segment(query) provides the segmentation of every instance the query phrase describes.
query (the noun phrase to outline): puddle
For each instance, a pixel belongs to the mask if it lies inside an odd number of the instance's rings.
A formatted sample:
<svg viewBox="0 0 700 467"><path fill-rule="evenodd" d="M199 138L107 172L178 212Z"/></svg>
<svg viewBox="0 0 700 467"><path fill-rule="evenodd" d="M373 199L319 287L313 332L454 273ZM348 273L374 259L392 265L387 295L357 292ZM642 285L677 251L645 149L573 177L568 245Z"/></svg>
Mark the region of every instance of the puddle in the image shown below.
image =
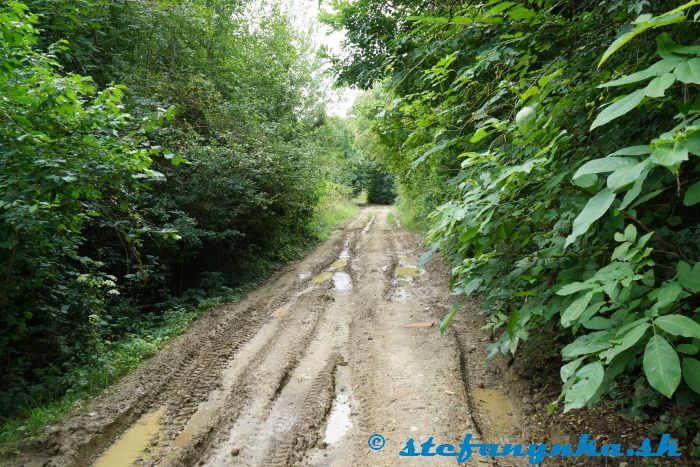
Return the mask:
<svg viewBox="0 0 700 467"><path fill-rule="evenodd" d="M350 275L344 272L335 272L332 277L333 278L334 288L338 290L350 290L352 287L352 281Z"/></svg>
<svg viewBox="0 0 700 467"><path fill-rule="evenodd" d="M512 406L507 396L501 390L490 388L471 388L471 394L478 411L488 424L488 431L497 436L501 436L509 434L514 422L512 414Z"/></svg>
<svg viewBox="0 0 700 467"><path fill-rule="evenodd" d="M311 278L311 272L307 271L304 271L297 274L297 278L302 281L308 279L310 276Z"/></svg>
<svg viewBox="0 0 700 467"><path fill-rule="evenodd" d="M413 279L409 277L407 278L403 278L396 281L396 284L399 286L406 286L411 284L411 279Z"/></svg>
<svg viewBox="0 0 700 467"><path fill-rule="evenodd" d="M273 312L274 315L278 317L284 317L288 315L289 311L286 307L280 307Z"/></svg>
<svg viewBox="0 0 700 467"><path fill-rule="evenodd" d="M349 245L349 240L346 240L343 245L343 249L339 256L340 259L345 259L350 258Z"/></svg>
<svg viewBox="0 0 700 467"><path fill-rule="evenodd" d="M344 258L342 258L338 260L331 264L330 269L331 270L341 269L348 265L348 260Z"/></svg>
<svg viewBox="0 0 700 467"><path fill-rule="evenodd" d="M398 288L393 291L390 298L391 301L397 303L406 303L412 298L412 294L407 290L402 288Z"/></svg>
<svg viewBox="0 0 700 467"><path fill-rule="evenodd" d="M329 272L324 272L314 277L311 282L315 284L319 284L331 279L333 273Z"/></svg>
<svg viewBox="0 0 700 467"><path fill-rule="evenodd" d="M333 444L339 441L346 435L353 425L351 417L351 408L348 393L339 393L333 403L327 425L324 440L328 445Z"/></svg>
<svg viewBox="0 0 700 467"><path fill-rule="evenodd" d="M149 446L153 437L157 435L161 428L160 419L165 413L164 407L141 417L138 422L121 435L115 443L104 453L99 458L95 463L93 467L110 467L131 466L140 458L146 455L145 451Z"/></svg>
<svg viewBox="0 0 700 467"><path fill-rule="evenodd" d="M417 276L421 273L414 267L400 267L395 269L395 275L398 276L405 276L412 277Z"/></svg>

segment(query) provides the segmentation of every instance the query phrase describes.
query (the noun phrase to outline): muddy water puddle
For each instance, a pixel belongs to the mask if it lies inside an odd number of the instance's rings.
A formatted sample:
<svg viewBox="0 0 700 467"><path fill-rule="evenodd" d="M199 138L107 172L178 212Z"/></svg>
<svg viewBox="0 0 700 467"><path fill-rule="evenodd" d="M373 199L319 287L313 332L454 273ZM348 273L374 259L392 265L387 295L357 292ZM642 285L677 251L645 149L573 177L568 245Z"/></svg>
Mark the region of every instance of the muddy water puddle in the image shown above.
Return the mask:
<svg viewBox="0 0 700 467"><path fill-rule="evenodd" d="M147 449L151 444L151 440L160 433L161 427L160 420L165 413L164 407L142 416L139 421L120 436L117 441L113 443L107 451L102 454L94 464L94 467L110 467L131 466L139 459L148 457Z"/></svg>
<svg viewBox="0 0 700 467"><path fill-rule="evenodd" d="M301 281L302 281L306 280L310 278L312 274L310 271L304 271L297 274L297 278Z"/></svg>
<svg viewBox="0 0 700 467"><path fill-rule="evenodd" d="M358 400L354 397L350 377L350 369L345 366L337 366L335 372L335 396L324 425L319 434L319 446L308 451L303 465L325 467L333 465L345 456L348 456L354 443L353 439L354 427L356 423L355 417L359 410ZM348 465L347 462L343 463L339 462L340 465Z"/></svg>
<svg viewBox="0 0 700 467"><path fill-rule="evenodd" d="M329 269L332 270L343 269L348 263L348 259L344 258L340 258L342 259L339 259L330 265Z"/></svg>
<svg viewBox="0 0 700 467"><path fill-rule="evenodd" d="M324 272L320 274L319 274L313 278L311 282L315 284L320 284L331 279L332 277L332 273L330 272Z"/></svg>
<svg viewBox="0 0 700 467"><path fill-rule="evenodd" d="M352 289L352 281L351 277L348 273L342 272L334 272L333 277L334 288L338 290L348 290Z"/></svg>
<svg viewBox="0 0 700 467"><path fill-rule="evenodd" d="M420 275L420 271L415 267L411 266L407 266L403 267L399 267L395 269L395 275L398 276L414 277Z"/></svg>
<svg viewBox="0 0 700 467"><path fill-rule="evenodd" d="M398 288L393 290L391 295L390 300L395 303L406 303L411 300L413 296L408 290L403 287Z"/></svg>
<svg viewBox="0 0 700 467"><path fill-rule="evenodd" d="M349 240L345 240L343 247L343 249L339 255L339 259L346 259L350 258L350 251L349 253L350 246L350 242Z"/></svg>
<svg viewBox="0 0 700 467"><path fill-rule="evenodd" d="M501 438L508 435L513 428L514 420L512 413L512 405L505 393L498 389L490 388L477 388L471 388L471 394L481 418L486 422L487 428L486 432L494 437Z"/></svg>
<svg viewBox="0 0 700 467"><path fill-rule="evenodd" d="M351 410L349 398L349 394L345 393L341 393L336 396L329 416L324 438L324 442L328 444L333 444L339 441L349 432L353 425L351 417Z"/></svg>

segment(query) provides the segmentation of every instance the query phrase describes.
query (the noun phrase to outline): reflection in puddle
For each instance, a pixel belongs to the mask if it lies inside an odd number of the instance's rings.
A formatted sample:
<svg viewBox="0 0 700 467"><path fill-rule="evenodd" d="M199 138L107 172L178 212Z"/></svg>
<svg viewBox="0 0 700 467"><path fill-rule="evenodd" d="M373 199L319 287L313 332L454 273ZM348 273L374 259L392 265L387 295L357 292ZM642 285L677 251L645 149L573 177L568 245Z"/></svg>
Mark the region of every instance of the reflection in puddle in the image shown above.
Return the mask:
<svg viewBox="0 0 700 467"><path fill-rule="evenodd" d="M348 290L352 288L352 281L350 275L344 272L335 272L333 275L333 281L335 289L340 290Z"/></svg>
<svg viewBox="0 0 700 467"><path fill-rule="evenodd" d="M141 417L138 422L121 435L117 441L111 445L109 449L104 453L100 457L94 465L96 467L107 467L130 466L134 464L139 458L144 456L146 448L150 445L152 438L157 435L161 427L159 421L165 412L165 408L161 408L156 411L152 412Z"/></svg>
<svg viewBox="0 0 700 467"><path fill-rule="evenodd" d="M412 298L412 294L407 290L403 288L398 288L393 291L390 300L396 303L406 303Z"/></svg>
<svg viewBox="0 0 700 467"><path fill-rule="evenodd" d="M299 273L298 272L297 278L302 281L307 279L312 276L310 271L304 271Z"/></svg>
<svg viewBox="0 0 700 467"><path fill-rule="evenodd" d="M489 431L493 434L503 436L508 434L512 428L513 424L512 406L508 397L501 390L490 388L472 388L471 393L474 401L477 406L477 410L486 421L489 427Z"/></svg>
<svg viewBox="0 0 700 467"><path fill-rule="evenodd" d="M344 244L343 249L339 256L340 259L345 259L350 258L349 247L349 240L345 240Z"/></svg>
<svg viewBox="0 0 700 467"><path fill-rule="evenodd" d="M328 280L332 278L332 273L330 272L324 272L314 277L311 282L315 284L319 284Z"/></svg>
<svg viewBox="0 0 700 467"><path fill-rule="evenodd" d="M347 393L339 393L333 403L329 417L324 440L326 443L331 444L338 442L352 428L353 424L351 418L351 409L349 401L349 397Z"/></svg>

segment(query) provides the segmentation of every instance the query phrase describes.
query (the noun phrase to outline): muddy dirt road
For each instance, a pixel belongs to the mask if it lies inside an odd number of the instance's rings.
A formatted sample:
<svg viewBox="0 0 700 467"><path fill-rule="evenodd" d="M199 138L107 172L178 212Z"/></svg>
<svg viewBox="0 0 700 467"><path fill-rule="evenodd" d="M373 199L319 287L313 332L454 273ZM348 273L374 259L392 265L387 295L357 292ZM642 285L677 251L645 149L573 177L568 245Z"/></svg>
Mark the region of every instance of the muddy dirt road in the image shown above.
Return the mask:
<svg viewBox="0 0 700 467"><path fill-rule="evenodd" d="M436 440L458 444L465 433L493 437L512 423L507 399L497 391L469 386L469 341L450 335L440 339L437 322L452 306L444 267L417 271L417 236L402 229L396 213L389 207L368 206L304 260L284 270L240 302L206 312L185 336L175 339L163 351L94 402L51 429L47 440L36 443L16 461L30 465L93 465L100 466L139 465L232 465L255 466L282 465L346 466L395 465L409 461L397 455L409 436L421 441L432 435ZM368 447L368 436L380 432L387 441L383 449L375 452ZM420 465L454 465L454 459L422 459ZM482 458L474 464L488 465L491 461Z"/></svg>

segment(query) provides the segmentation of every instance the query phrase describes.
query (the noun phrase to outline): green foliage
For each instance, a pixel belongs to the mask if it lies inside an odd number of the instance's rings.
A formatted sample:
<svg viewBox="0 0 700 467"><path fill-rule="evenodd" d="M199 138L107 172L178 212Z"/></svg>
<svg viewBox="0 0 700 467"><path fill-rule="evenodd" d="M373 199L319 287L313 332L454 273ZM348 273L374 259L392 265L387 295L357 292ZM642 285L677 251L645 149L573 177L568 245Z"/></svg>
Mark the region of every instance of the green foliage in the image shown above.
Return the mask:
<svg viewBox="0 0 700 467"><path fill-rule="evenodd" d="M35 50L37 16L26 14L26 6L11 2L0 14L0 63L0 111L3 121L0 144L3 155L0 177L0 297L2 334L0 338L0 353L3 357L2 390L26 376L20 371L47 359L72 359L76 341L93 332L108 302L118 294L114 278L97 271L103 263L84 253L87 229L112 230L127 245L137 244L139 235L154 229L133 214L134 201L150 182L163 176L150 168L159 151L145 144L145 134L157 125L157 120L145 118L138 121L123 111L121 100L123 88L115 85L98 92L91 79L74 74L62 75L55 55L66 47L58 43L46 52ZM86 282L79 271L95 271ZM3 408L13 404L1 397Z"/></svg>
<svg viewBox="0 0 700 467"><path fill-rule="evenodd" d="M393 180L393 176L374 166L370 173L367 191L369 203L384 204L391 204L394 202L396 195Z"/></svg>
<svg viewBox="0 0 700 467"><path fill-rule="evenodd" d="M432 221L426 240L452 258L454 294L481 294L490 327L504 330L491 352L515 353L534 331L555 327L564 342L561 397L565 411L595 404L603 394L631 393L624 388L641 377L645 387L681 405L697 404L696 365L688 358L697 360L698 284L700 269L697 202L700 96L697 91L700 48L697 44L697 2L679 3L671 1L561 2L542 0L423 6L405 1L383 9L378 0L364 0L340 5L327 22L349 29L349 57L335 62L340 80L365 87L376 86L358 107L375 142L375 160L396 176L402 201ZM658 404L641 389L628 405Z"/></svg>
<svg viewBox="0 0 700 467"><path fill-rule="evenodd" d="M191 314L173 324L170 317L174 299L188 309L210 296L229 296L232 290L255 283L285 262L297 258L357 208L346 200L366 187L366 161L354 143L354 130L346 122L326 117L318 61L310 44L276 4L263 6L223 0L137 2L121 0L27 0L28 7L15 1L0 6L0 260L0 376L0 417L53 418L31 414L62 412L46 405L69 394L91 395L131 369L189 321Z"/></svg>

